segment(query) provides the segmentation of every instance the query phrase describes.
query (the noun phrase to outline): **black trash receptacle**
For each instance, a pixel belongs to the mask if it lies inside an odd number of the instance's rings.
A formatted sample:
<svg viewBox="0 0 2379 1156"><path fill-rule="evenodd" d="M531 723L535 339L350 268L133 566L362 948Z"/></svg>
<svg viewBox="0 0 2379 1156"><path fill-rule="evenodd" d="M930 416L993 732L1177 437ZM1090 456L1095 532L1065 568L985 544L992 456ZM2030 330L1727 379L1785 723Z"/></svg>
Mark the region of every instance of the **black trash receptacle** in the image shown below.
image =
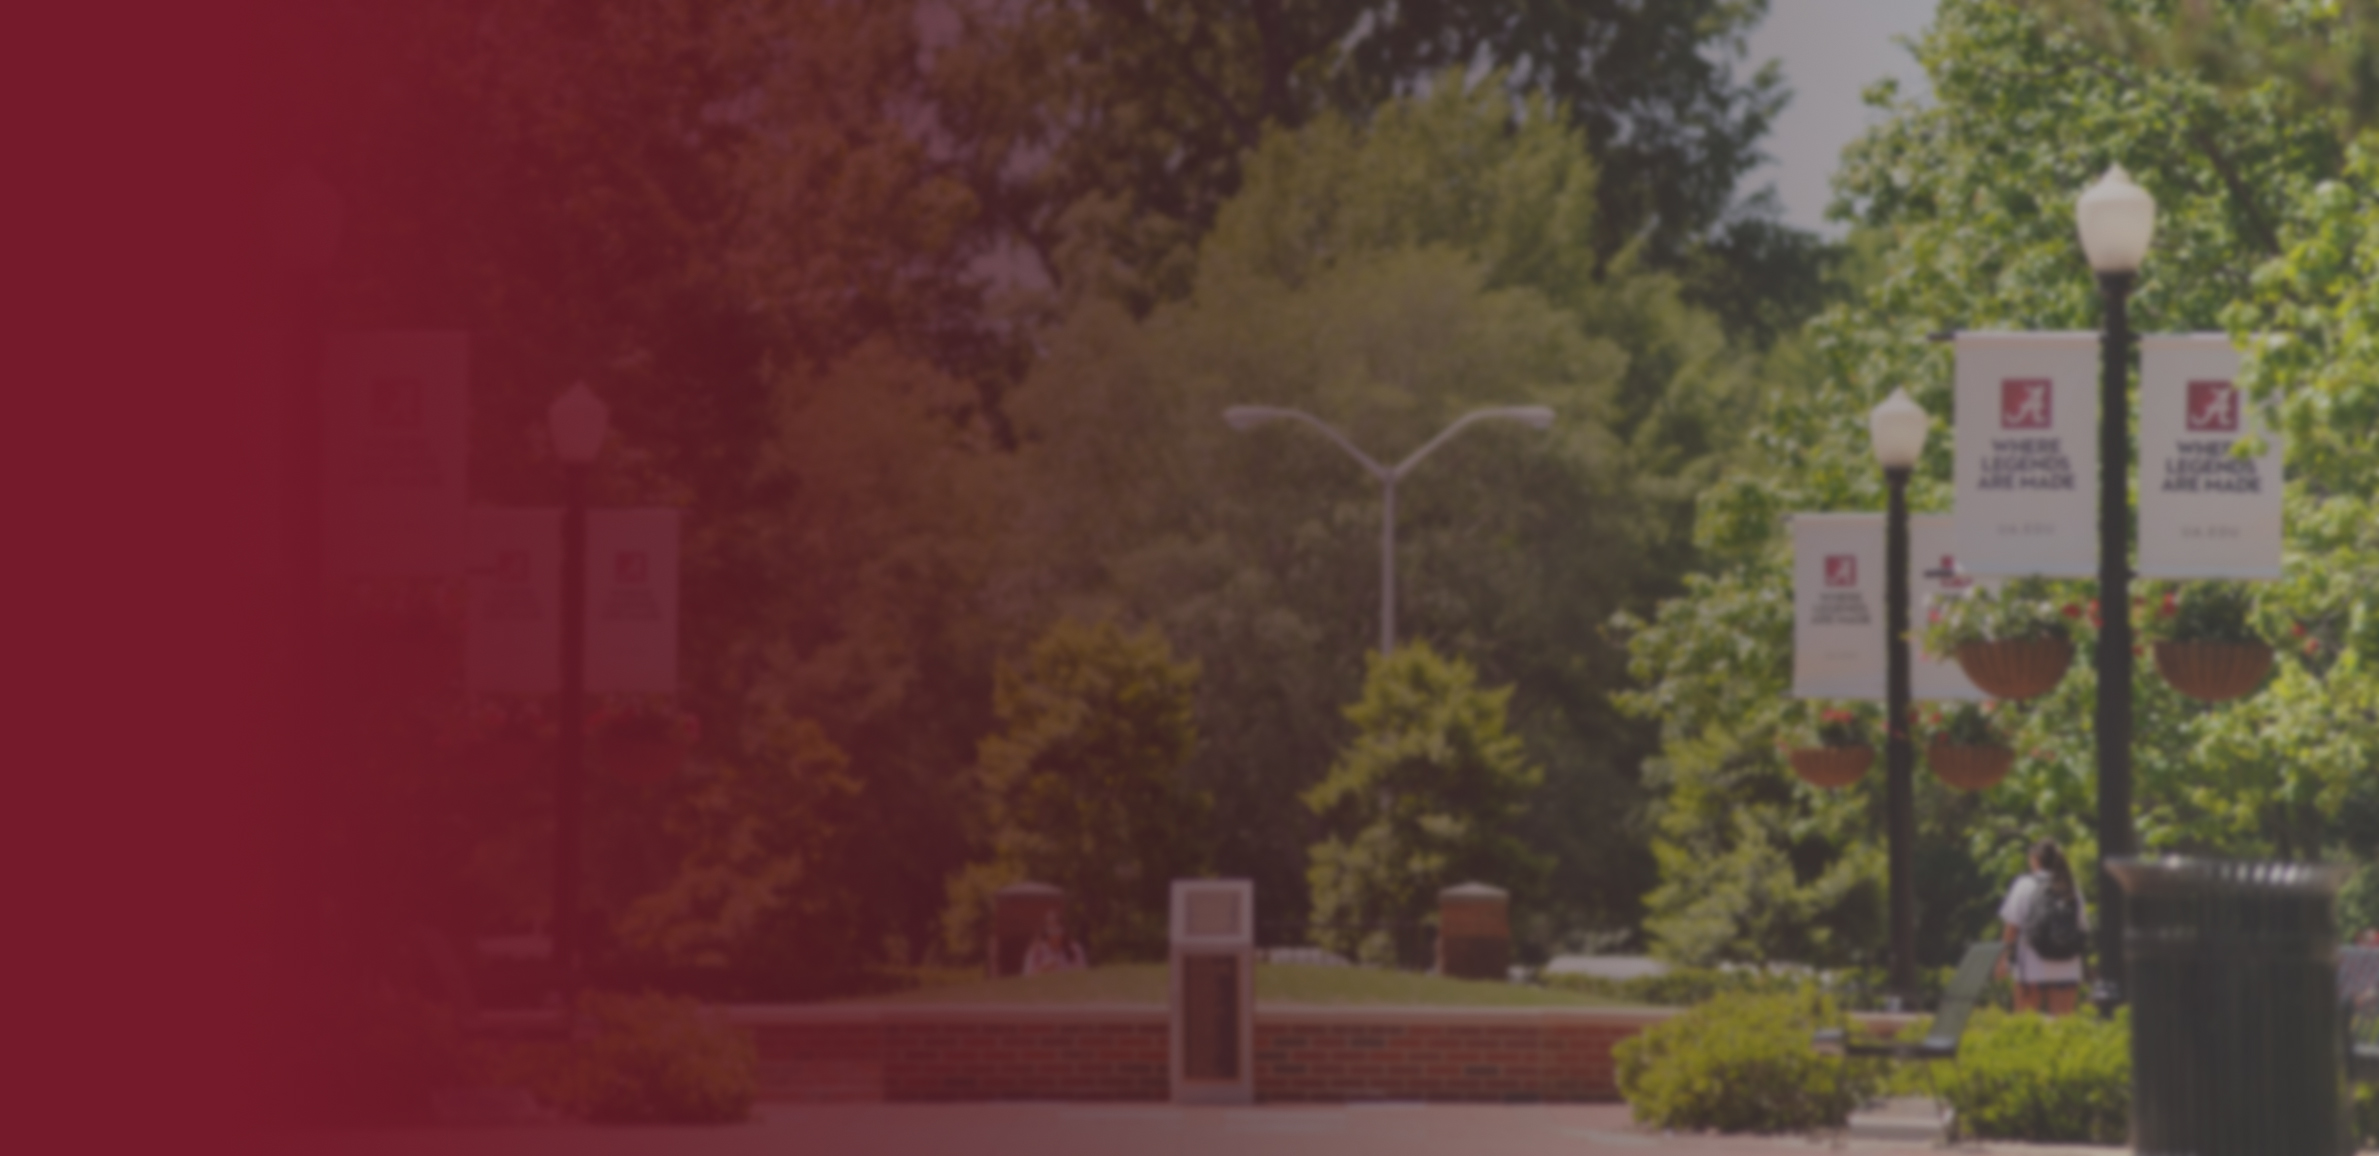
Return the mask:
<svg viewBox="0 0 2379 1156"><path fill-rule="evenodd" d="M2195 1156L2338 1156L2353 1152L2340 1011L2337 1003L2334 898L2346 870L2331 865L2167 858L2115 860L2107 865L2124 888L2133 1058L2132 1146L2135 1152Z"/></svg>

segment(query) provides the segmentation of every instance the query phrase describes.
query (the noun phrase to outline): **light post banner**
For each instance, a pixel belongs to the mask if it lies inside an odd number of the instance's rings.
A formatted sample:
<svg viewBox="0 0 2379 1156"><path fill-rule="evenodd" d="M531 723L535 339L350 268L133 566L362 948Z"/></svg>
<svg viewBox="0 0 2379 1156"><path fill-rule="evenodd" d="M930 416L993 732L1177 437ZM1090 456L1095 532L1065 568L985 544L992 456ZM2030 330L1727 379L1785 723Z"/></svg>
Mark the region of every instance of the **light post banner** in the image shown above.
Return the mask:
<svg viewBox="0 0 2379 1156"><path fill-rule="evenodd" d="M331 334L325 342L323 370L323 555L326 574L343 578L452 577L463 568L466 544L469 337L462 331L373 331Z"/></svg>
<svg viewBox="0 0 2379 1156"><path fill-rule="evenodd" d="M677 689L680 512L669 508L590 510L588 522L587 649L587 687L597 693L673 694Z"/></svg>
<svg viewBox="0 0 2379 1156"><path fill-rule="evenodd" d="M1969 331L1956 337L1954 476L1958 551L1961 568L1973 575L2089 577L2097 570L2098 388L2099 335L2093 332L2014 333Z"/></svg>
<svg viewBox="0 0 2379 1156"><path fill-rule="evenodd" d="M1932 655L1921 645L1932 609L1942 601L1975 589L1995 585L1995 580L1974 578L1963 570L1956 555L1956 527L1952 514L1913 515L1910 520L1912 699L1919 701L1981 700L1989 697L1973 684L1953 658Z"/></svg>
<svg viewBox="0 0 2379 1156"><path fill-rule="evenodd" d="M1803 698L1883 700L1885 688L1884 524L1882 514L1795 514L1793 518L1794 634L1793 695Z"/></svg>
<svg viewBox="0 0 2379 1156"><path fill-rule="evenodd" d="M586 690L591 693L668 694L678 689L679 511L672 509L595 509L587 515ZM550 694L559 692L560 630L561 511L557 509L482 509L470 511L471 564L466 657L466 687L476 693Z"/></svg>
<svg viewBox="0 0 2379 1156"><path fill-rule="evenodd" d="M478 509L469 512L470 545L469 588L465 649L466 686L472 692L506 694L551 694L559 690L559 619L561 544L559 509Z"/></svg>
<svg viewBox="0 0 2379 1156"><path fill-rule="evenodd" d="M1886 515L1867 513L1794 515L1795 697L1885 701L1887 688L1885 557ZM1911 696L1914 701L1979 700L1989 697L1973 685L1953 659L1928 655L1921 643L1932 605L1988 583L1965 573L1956 560L1954 519L1949 515L1915 515L1910 517L1910 594Z"/></svg>
<svg viewBox="0 0 2379 1156"><path fill-rule="evenodd" d="M2267 429L2235 385L2240 358L2226 334L2143 335L2142 354L2139 502L2139 569L2143 577L2269 579L2281 576L2282 526L2281 447L2278 435ZM2233 453L2235 443L2250 436L2263 438L2264 452L2247 458Z"/></svg>

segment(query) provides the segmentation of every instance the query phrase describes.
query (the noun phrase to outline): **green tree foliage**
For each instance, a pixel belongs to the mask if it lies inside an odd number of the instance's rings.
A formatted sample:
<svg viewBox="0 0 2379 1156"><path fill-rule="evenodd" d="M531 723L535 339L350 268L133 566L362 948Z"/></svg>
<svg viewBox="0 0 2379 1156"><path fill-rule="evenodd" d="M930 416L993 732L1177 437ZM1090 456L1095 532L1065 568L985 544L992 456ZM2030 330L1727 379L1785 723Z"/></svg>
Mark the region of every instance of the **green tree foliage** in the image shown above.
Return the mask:
<svg viewBox="0 0 2379 1156"><path fill-rule="evenodd" d="M1204 873L1209 798L1184 780L1181 769L1195 747L1195 665L1177 661L1162 635L1151 629L1129 634L1113 623L1064 621L1040 638L1021 665L1000 665L995 692L996 731L982 743L976 769L990 832L991 859L955 879L947 925L962 932L998 884L1027 877L1060 887L1094 959L1157 957L1164 950L1170 881ZM966 942L951 949L971 955L980 945Z"/></svg>
<svg viewBox="0 0 2379 1156"><path fill-rule="evenodd" d="M960 26L937 58L938 116L966 156L980 204L1055 274L1065 269L1057 255L1069 233L1087 229L1140 276L1130 299L1137 310L1187 290L1187 252L1241 185L1244 159L1270 129L1297 130L1330 113L1360 120L1429 85L1445 70L1502 69L1510 91L1545 97L1572 116L1604 168L1591 244L1605 258L1642 235L1663 261L1681 254L1724 216L1784 95L1772 68L1738 76L1745 34L1766 11L1764 0L1587 0L1559 5L1387 4L1372 0L1263 0L1250 4L1195 0L1032 0L958 5Z"/></svg>
<svg viewBox="0 0 2379 1156"><path fill-rule="evenodd" d="M1012 399L1027 496L1017 506L1020 563L999 589L1043 606L1043 618L1106 613L1157 624L1201 664L1200 745L1190 775L1217 800L1216 867L1255 878L1271 918L1303 924L1304 848L1317 834L1296 795L1319 779L1346 738L1337 708L1356 697L1378 631L1380 487L1312 431L1281 425L1237 434L1220 419L1229 404L1258 403L1299 407L1335 424L1376 457L1394 462L1475 406L1539 402L1560 415L1550 432L1491 422L1450 441L1399 487L1399 633L1472 660L1490 682L1513 684L1512 724L1546 767L1546 784L1525 820L1532 843L1558 860L1548 924L1522 934L1631 925L1651 866L1629 825L1641 734L1607 706L1625 660L1603 628L1611 612L1660 592L1685 561L1687 497L1732 439L1747 373L1709 317L1681 303L1674 280L1617 262L1599 268L1581 240L1593 231L1595 170L1582 137L1538 105L1515 110L1495 86L1442 86L1356 125L1331 116L1266 141L1202 251L1192 296L1138 319L1106 299L1087 297L1044 340L1045 356Z"/></svg>
<svg viewBox="0 0 2379 1156"><path fill-rule="evenodd" d="M749 721L743 732L746 759L722 760L706 780L680 797L666 822L684 850L681 864L667 886L638 898L620 917L620 936L633 947L674 964L713 967L757 964L809 978L834 971L842 945L820 930L849 924L851 912L831 910L851 897L821 882L831 877L832 819L857 790L845 758L812 723L772 712Z"/></svg>
<svg viewBox="0 0 2379 1156"><path fill-rule="evenodd" d="M2144 67L2047 25L2022 6L1947 0L1918 51L1936 94L1933 105L1902 104L1887 84L1869 95L1894 116L1847 151L1835 210L1857 225L1858 297L1823 314L1776 359L1749 453L1702 497L1696 534L1714 563L1649 620L1628 624L1641 689L1624 701L1663 726L1663 753L1649 768L1662 876L1648 924L1661 951L1695 960L1799 957L1852 962L1880 950L1880 789L1873 783L1825 794L1789 779L1776 746L1801 709L1789 702L1790 584L1786 512L1880 508L1883 496L1863 425L1867 409L1901 385L1940 420L1910 491L1915 510L1949 507L1950 354L1923 336L1940 328L2087 329L2097 326L2096 292L2073 229L2072 199L2111 162L2122 162L2159 200L2158 236L2132 307L2141 331L2236 328L2290 335L2278 349L2300 348L2283 275L2302 269L2335 294L2355 295L2363 278L2323 263L2310 210L2344 201L2340 148L2328 125L2295 115L2271 87L2230 95L2188 73ZM2328 846L2355 782L2368 777L2367 689L2337 651L2367 589L2359 499L2339 499L2347 474L2321 482L2331 445L2359 440L2363 426L2322 412L2320 378L2308 374L2267 383L2290 431L2287 578L2258 591L2268 638L2305 622L2329 657L2296 652L2261 695L2213 708L2181 700L2142 662L2135 694L2136 811L2147 849L2306 855ZM1920 774L1918 842L1937 862L1919 877L1920 931L1936 961L1989 924L1990 891L2019 869L2026 840L2055 835L2080 862L2093 858L2092 673L2082 664L2052 696L1998 714L2020 757L2009 781L1977 796L1954 795ZM2070 583L2061 597L2087 601L2088 584Z"/></svg>
<svg viewBox="0 0 2379 1156"><path fill-rule="evenodd" d="M1534 900L1547 863L1518 836L1519 818L1544 776L1506 725L1512 688L1483 689L1471 664L1442 657L1424 642L1371 658L1361 698L1344 712L1356 732L1325 778L1302 796L1329 834L1308 851L1315 942L1369 963L1425 964L1424 937L1408 933L1433 924L1440 889L1478 880L1505 887L1522 905Z"/></svg>

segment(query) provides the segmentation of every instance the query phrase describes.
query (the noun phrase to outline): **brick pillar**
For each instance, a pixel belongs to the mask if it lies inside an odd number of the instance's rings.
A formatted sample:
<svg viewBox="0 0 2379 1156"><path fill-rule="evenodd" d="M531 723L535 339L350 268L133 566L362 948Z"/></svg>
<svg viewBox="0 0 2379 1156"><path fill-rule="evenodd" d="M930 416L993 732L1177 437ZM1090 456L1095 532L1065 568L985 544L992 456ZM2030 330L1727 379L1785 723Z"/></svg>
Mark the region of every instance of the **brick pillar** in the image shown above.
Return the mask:
<svg viewBox="0 0 2379 1156"><path fill-rule="evenodd" d="M1506 980L1511 957L1508 891L1473 881L1441 890L1436 970L1443 975L1462 978Z"/></svg>
<svg viewBox="0 0 2379 1156"><path fill-rule="evenodd" d="M1064 892L1060 888L1039 882L1021 881L996 890L993 897L986 957L986 975L992 978L1020 975L1024 956L1031 941L1041 934L1046 916L1062 910Z"/></svg>

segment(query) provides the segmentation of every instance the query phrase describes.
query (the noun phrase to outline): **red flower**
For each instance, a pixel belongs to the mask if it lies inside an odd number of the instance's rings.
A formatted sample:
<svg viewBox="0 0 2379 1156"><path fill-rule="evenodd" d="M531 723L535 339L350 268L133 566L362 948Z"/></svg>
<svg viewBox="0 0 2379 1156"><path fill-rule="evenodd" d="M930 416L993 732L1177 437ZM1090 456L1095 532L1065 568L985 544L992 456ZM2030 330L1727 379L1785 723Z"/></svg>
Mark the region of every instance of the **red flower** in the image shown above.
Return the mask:
<svg viewBox="0 0 2379 1156"><path fill-rule="evenodd" d="M2306 632L2304 625L2300 622L2291 623L2291 629L2293 634L2298 637L2303 637Z"/></svg>
<svg viewBox="0 0 2379 1156"><path fill-rule="evenodd" d="M2317 638L2306 638L2303 650L2307 656L2317 655L2320 651L2322 645Z"/></svg>
<svg viewBox="0 0 2379 1156"><path fill-rule="evenodd" d="M2167 591L2163 597L2161 607L2161 616L2170 617L2177 613L2177 593L2172 591Z"/></svg>
<svg viewBox="0 0 2379 1156"><path fill-rule="evenodd" d="M2077 604L2069 603L2062 608L2062 613L2069 618L2078 618L2081 613L2081 609Z"/></svg>

